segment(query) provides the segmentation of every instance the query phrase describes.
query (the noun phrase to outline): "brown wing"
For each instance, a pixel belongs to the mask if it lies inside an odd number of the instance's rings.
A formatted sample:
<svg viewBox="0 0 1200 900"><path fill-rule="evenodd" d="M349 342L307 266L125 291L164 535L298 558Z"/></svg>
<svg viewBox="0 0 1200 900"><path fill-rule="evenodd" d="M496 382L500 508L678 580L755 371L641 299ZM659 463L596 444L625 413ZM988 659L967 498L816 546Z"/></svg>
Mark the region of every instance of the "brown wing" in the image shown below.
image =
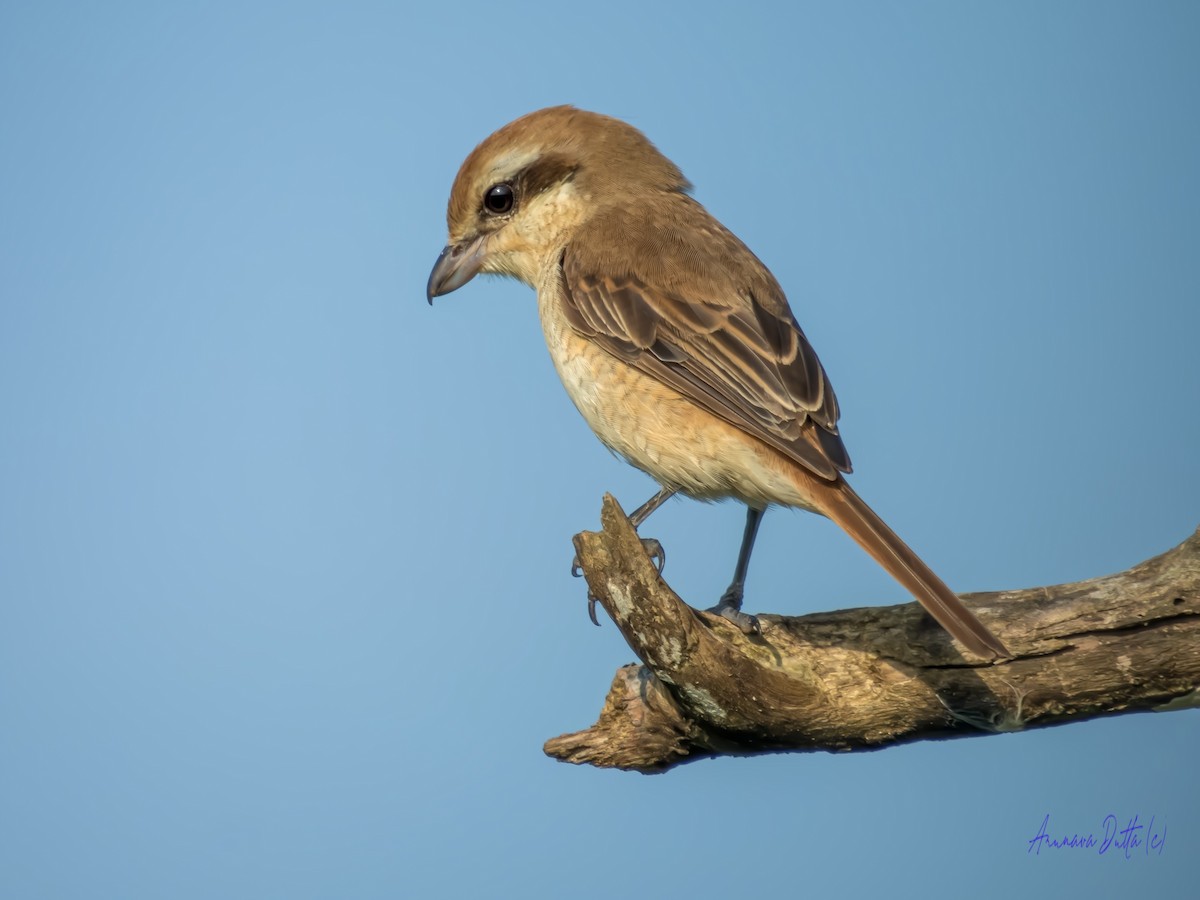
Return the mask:
<svg viewBox="0 0 1200 900"><path fill-rule="evenodd" d="M728 297L684 296L676 290L660 289L631 274L612 276L591 272L569 247L562 259L566 316L572 327L619 358L674 388L704 409L773 446L820 477L831 480L851 470L850 460L837 430L838 404L823 367L780 294L759 298L750 288L734 289ZM759 281L759 291L775 283L768 277Z"/></svg>

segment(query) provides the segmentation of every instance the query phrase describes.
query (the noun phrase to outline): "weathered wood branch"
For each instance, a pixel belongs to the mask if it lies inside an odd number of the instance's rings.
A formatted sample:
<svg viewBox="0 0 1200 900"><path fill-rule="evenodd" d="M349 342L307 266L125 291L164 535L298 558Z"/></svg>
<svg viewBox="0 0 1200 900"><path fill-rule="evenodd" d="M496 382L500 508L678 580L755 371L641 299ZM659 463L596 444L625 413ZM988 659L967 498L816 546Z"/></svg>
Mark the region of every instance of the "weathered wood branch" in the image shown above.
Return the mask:
<svg viewBox="0 0 1200 900"><path fill-rule="evenodd" d="M644 664L619 669L598 720L590 729L548 740L544 752L563 761L654 772L697 758L795 750L863 750L904 742L1018 730L1120 713L1200 707L1200 531L1174 549L1123 572L1082 582L1032 589L963 595L964 601L1016 656L995 663L962 651L915 603L793 617L762 615L762 635L746 636L724 619L688 607L662 580L615 499L605 496L601 532L577 534L575 544L589 588Z"/></svg>

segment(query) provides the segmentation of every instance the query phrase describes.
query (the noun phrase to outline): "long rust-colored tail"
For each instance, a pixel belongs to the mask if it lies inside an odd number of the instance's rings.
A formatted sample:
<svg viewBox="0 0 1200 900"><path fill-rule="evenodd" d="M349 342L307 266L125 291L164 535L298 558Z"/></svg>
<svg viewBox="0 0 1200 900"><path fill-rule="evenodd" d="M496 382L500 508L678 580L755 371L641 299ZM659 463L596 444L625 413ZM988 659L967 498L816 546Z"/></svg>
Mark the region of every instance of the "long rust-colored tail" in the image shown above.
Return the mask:
<svg viewBox="0 0 1200 900"><path fill-rule="evenodd" d="M845 531L890 574L916 598L941 626L970 650L985 657L1011 657L1012 653L961 602L936 574L923 562L843 480L840 480L821 493L822 511Z"/></svg>

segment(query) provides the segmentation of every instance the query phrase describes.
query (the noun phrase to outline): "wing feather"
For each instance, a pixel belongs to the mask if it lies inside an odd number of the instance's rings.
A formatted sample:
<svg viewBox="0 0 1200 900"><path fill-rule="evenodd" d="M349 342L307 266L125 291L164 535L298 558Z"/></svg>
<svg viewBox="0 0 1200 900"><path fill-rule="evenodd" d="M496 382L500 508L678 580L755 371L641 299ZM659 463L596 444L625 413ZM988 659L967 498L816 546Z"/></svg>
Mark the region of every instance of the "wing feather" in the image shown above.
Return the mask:
<svg viewBox="0 0 1200 900"><path fill-rule="evenodd" d="M666 383L703 408L769 444L823 478L833 480L852 466L837 430L838 405L822 366L781 296L769 296L764 303L750 290L733 290L728 297L684 296L677 290L656 287L634 274L611 276L592 271L568 247L562 258L564 312L571 327L629 364Z"/></svg>

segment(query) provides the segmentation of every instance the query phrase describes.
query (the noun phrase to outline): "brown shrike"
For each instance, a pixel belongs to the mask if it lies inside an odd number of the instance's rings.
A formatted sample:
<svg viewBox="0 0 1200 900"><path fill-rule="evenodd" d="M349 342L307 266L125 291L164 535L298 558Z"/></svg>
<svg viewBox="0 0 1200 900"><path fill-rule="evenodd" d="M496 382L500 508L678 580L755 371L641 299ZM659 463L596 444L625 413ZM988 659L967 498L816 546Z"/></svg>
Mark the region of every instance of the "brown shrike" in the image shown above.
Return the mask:
<svg viewBox="0 0 1200 900"><path fill-rule="evenodd" d="M733 582L714 609L750 633L758 621L740 610L750 553L762 514L770 504L801 508L830 517L904 586L962 644L981 656L1009 656L1007 649L843 480L852 467L837 426L839 408L825 371L794 317L780 286L761 260L689 195L691 185L639 130L617 119L561 105L528 114L493 133L466 158L456 177L448 204L449 242L430 274L428 300L459 288L480 272L513 276L536 289L540 319L553 362L572 400L603 444L656 480L663 488L630 518L636 526L676 491L703 500L734 498L748 505L747 522Z"/></svg>

